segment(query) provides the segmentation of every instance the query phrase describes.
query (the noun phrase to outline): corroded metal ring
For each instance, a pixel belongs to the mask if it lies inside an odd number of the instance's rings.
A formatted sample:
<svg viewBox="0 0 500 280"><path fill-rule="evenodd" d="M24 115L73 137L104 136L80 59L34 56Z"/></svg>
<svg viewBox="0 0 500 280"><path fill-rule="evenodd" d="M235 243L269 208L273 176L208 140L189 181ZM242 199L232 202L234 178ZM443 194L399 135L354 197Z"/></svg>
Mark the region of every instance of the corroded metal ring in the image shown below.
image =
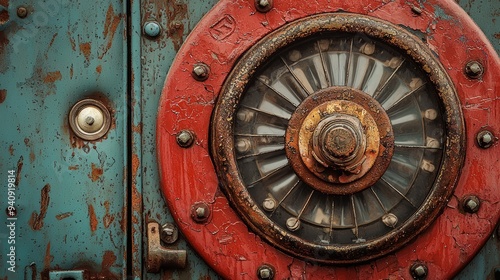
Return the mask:
<svg viewBox="0 0 500 280"><path fill-rule="evenodd" d="M360 191L372 185L383 175L391 160L394 148L394 137L390 121L385 111L380 104L368 95L358 90L345 87L331 87L320 91L308 97L299 105L289 121L285 143L286 152L291 165L299 177L313 188L329 194L345 195ZM366 140L346 148L352 150L351 157L347 156L343 160L338 154L336 159L331 156L321 154L330 153L326 151L318 151L319 146L326 148L328 143L321 144L319 139L314 137L314 134L320 134L325 122L336 114L341 114L359 120L362 127L361 135L357 136L354 128L350 141L356 141L355 138L366 138ZM342 119L330 121L331 125L343 121ZM326 163L328 157L330 158L331 164ZM337 153L342 153L338 147ZM343 137L350 137L348 133Z"/></svg>
<svg viewBox="0 0 500 280"><path fill-rule="evenodd" d="M464 126L460 104L452 82L443 67L435 57L430 49L417 37L399 26L371 17L357 14L341 13L325 13L304 18L291 23L271 33L256 44L244 54L226 80L214 109L211 130L211 146L213 159L223 190L234 207L242 218L252 230L275 246L294 256L324 263L335 264L358 263L382 256L401 248L431 224L443 208L453 191L464 157ZM398 227L381 236L372 237L368 240L358 239L349 244L318 244L299 237L295 228L286 229L294 217L284 221L276 221L269 218L268 214L264 213L249 192L240 172L236 158L234 130L239 106L249 82L259 69L263 65L275 54L295 42L307 39L320 34L331 34L337 32L348 34L362 34L383 42L403 54L422 70L438 96L440 105L443 109L444 131L443 158L437 171L437 175L424 201L418 205L410 218L399 222L391 213L382 218L387 226ZM391 151L391 141L379 146L379 154ZM390 139L390 131L384 131L379 128L379 133ZM356 104L369 104L369 100L365 100ZM377 158L383 161L384 155ZM376 162L373 168L379 168ZM364 53L370 53L365 48Z"/></svg>

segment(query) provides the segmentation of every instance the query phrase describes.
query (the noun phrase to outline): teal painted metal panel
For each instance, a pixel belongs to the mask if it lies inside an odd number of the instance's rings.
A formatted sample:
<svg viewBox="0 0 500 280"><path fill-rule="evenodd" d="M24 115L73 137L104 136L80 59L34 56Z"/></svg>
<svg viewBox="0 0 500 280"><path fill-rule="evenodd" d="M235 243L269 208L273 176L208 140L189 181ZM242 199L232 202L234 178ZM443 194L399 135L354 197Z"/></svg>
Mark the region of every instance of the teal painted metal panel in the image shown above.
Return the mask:
<svg viewBox="0 0 500 280"><path fill-rule="evenodd" d="M456 0L459 5L469 14L485 34L488 38L497 52L500 53L500 1L496 0Z"/></svg>
<svg viewBox="0 0 500 280"><path fill-rule="evenodd" d="M126 17L124 2L116 0L94 1L90 2L46 0L42 1L0 1L0 12L4 20L0 24L0 90L2 94L0 109L0 148L0 176L1 180L0 213L2 227L0 233L0 277L11 279L22 279L24 274L48 275L50 270L83 268L110 277L120 278L125 272L125 261L126 237L120 222L126 223L125 208L126 184L127 147L126 37L124 32ZM96 142L74 141L67 123L69 110L75 102L98 93L108 99L115 121L106 139ZM17 212L15 223L15 244L6 244L10 232L3 224L7 222L5 211L8 205L6 185L8 170L14 170L19 179L15 192L15 205ZM11 271L6 263L6 256L11 250L10 246L15 246L15 259ZM22 4L28 11L26 18L17 17L17 10Z"/></svg>

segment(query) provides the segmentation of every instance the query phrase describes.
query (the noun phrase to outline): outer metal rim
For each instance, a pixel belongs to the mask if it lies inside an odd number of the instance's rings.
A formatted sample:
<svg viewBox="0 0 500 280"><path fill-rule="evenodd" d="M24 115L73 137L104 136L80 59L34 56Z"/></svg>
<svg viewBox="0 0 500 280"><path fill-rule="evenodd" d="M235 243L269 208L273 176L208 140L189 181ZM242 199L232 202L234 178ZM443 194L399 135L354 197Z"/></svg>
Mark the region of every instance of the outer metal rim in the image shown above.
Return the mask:
<svg viewBox="0 0 500 280"><path fill-rule="evenodd" d="M389 23L367 16L343 13L316 15L293 22L270 34L249 50L241 59L227 79L215 108L212 129L212 151L217 171L226 193L234 206L250 227L274 245L295 256L325 263L356 263L382 256L399 248L411 240L428 226L439 214L453 190L465 155L465 132L460 103L452 83L442 66L434 57L430 50L416 37L405 30ZM444 117L446 121L446 138L444 158L437 178L426 201L414 214L411 219L397 229L380 238L365 243L348 246L322 246L310 243L291 235L270 221L259 209L247 192L238 171L233 151L234 143L232 135L234 115L240 98L257 67L266 61L275 52L299 39L323 32L333 32L361 33L382 40L408 54L428 74L438 93L444 108Z"/></svg>

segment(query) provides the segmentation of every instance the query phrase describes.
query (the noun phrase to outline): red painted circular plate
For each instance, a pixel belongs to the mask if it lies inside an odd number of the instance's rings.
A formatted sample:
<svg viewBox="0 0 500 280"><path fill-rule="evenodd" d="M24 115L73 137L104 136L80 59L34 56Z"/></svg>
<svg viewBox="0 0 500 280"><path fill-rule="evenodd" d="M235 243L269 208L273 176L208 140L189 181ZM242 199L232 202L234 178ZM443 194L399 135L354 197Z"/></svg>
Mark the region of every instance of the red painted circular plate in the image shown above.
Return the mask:
<svg viewBox="0 0 500 280"><path fill-rule="evenodd" d="M183 44L170 70L161 96L157 126L157 146L162 192L179 227L187 240L214 270L227 279L257 279L257 268L263 264L270 264L276 271L275 279L296 278L360 279L411 278L409 268L416 261L425 262L431 279L450 278L462 269L485 243L499 220L500 212L499 170L500 146L497 142L488 149L479 149L475 139L480 129L487 128L498 137L500 133L500 84L494 80L500 75L500 59L480 30L459 6L453 0L405 1L401 0L391 1L380 0L336 1L323 0L311 1L274 1L274 7L267 13L256 12L253 0L222 0L202 19ZM265 35L289 22L314 14L340 11L369 15L425 34L428 47L434 51L454 83L462 106L467 132L466 159L455 192L444 211L430 227L402 249L374 261L354 266L321 266L293 258L283 253L251 232L232 208L218 188L218 181L209 152L209 132L212 110L225 79L240 56ZM197 223L191 217L191 206L198 202L205 202L210 206L211 214L207 223ZM465 214L460 205L462 198L468 195L477 195L481 201L480 210L474 214ZM470 79L463 73L466 63L472 60L479 61L485 67L482 79ZM194 132L196 138L193 147L183 149L176 143L176 134L185 129ZM210 78L201 82L192 78L191 73L194 63L205 62L210 68Z"/></svg>

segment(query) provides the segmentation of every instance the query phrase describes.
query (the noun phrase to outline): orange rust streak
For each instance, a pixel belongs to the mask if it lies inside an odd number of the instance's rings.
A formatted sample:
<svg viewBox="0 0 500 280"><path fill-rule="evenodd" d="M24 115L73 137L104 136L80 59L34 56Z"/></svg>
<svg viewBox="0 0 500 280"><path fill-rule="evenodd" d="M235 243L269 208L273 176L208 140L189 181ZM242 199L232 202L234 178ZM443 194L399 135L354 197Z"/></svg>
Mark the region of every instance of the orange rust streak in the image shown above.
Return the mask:
<svg viewBox="0 0 500 280"><path fill-rule="evenodd" d="M101 74L102 70L102 66L100 65L96 67L96 72L99 74Z"/></svg>
<svg viewBox="0 0 500 280"><path fill-rule="evenodd" d="M70 41L71 47L73 51L76 51L76 45L75 41L71 36L71 34L68 30L67 34Z"/></svg>
<svg viewBox="0 0 500 280"><path fill-rule="evenodd" d="M103 170L102 168L98 168L93 162L91 165L92 172L89 174L89 178L94 182L98 180L103 174Z"/></svg>
<svg viewBox="0 0 500 280"><path fill-rule="evenodd" d="M0 12L0 24L4 24L8 22L9 20L9 15L8 11L5 10Z"/></svg>
<svg viewBox="0 0 500 280"><path fill-rule="evenodd" d="M103 271L108 270L113 266L117 259L117 258L113 251L109 251L109 250L104 253L101 265L101 268Z"/></svg>
<svg viewBox="0 0 500 280"><path fill-rule="evenodd" d="M86 61L90 61L91 47L91 43L89 42L85 42L87 43L80 43L79 46L80 51L84 56L86 60Z"/></svg>
<svg viewBox="0 0 500 280"><path fill-rule="evenodd" d="M88 212L90 220L90 227L93 234L96 230L98 225L98 220L97 220L93 205L89 204L88 207Z"/></svg>
<svg viewBox="0 0 500 280"><path fill-rule="evenodd" d="M4 102L6 98L7 94L7 90L5 89L1 89L0 92L0 104Z"/></svg>
<svg viewBox="0 0 500 280"><path fill-rule="evenodd" d="M50 202L50 198L49 194L50 190L50 184L46 184L41 191L41 201L40 214L33 212L29 221L29 224L33 230L40 230L43 226L43 219L45 218L48 207Z"/></svg>
<svg viewBox="0 0 500 280"><path fill-rule="evenodd" d="M105 201L104 204L106 213L103 218L103 223L105 228L108 228L114 220L115 218L113 214L112 216L109 212L110 208L110 203L109 201Z"/></svg>
<svg viewBox="0 0 500 280"><path fill-rule="evenodd" d="M65 213L64 213L56 215L56 219L58 220L62 220L69 217L73 215L73 212L67 212Z"/></svg>
<svg viewBox="0 0 500 280"><path fill-rule="evenodd" d="M32 150L30 153L30 163L33 163L36 158L34 151Z"/></svg>
<svg viewBox="0 0 500 280"><path fill-rule="evenodd" d="M70 166L69 165L68 170L78 170L79 169L79 165L74 165L76 166Z"/></svg>
<svg viewBox="0 0 500 280"><path fill-rule="evenodd" d="M107 40L105 46L103 46L103 53L98 58L102 58L108 51L111 48L113 41L114 36L117 30L119 24L121 20L122 16L121 14L115 14L114 11L113 6L110 4L107 11L105 23L103 32L104 38L105 36Z"/></svg>
<svg viewBox="0 0 500 280"><path fill-rule="evenodd" d="M9 0L0 0L0 5L5 7L9 7Z"/></svg>
<svg viewBox="0 0 500 280"><path fill-rule="evenodd" d="M60 71L57 71L53 72L48 72L44 78L43 82L46 83L54 83L54 82L62 79L62 75Z"/></svg>
<svg viewBox="0 0 500 280"><path fill-rule="evenodd" d="M50 244L50 241L47 245L45 254L44 259L44 270L48 270L50 268L50 264L54 257L50 255L51 242Z"/></svg>
<svg viewBox="0 0 500 280"><path fill-rule="evenodd" d="M10 145L9 148L9 152L11 156L13 156L15 148L14 150L13 145Z"/></svg>

